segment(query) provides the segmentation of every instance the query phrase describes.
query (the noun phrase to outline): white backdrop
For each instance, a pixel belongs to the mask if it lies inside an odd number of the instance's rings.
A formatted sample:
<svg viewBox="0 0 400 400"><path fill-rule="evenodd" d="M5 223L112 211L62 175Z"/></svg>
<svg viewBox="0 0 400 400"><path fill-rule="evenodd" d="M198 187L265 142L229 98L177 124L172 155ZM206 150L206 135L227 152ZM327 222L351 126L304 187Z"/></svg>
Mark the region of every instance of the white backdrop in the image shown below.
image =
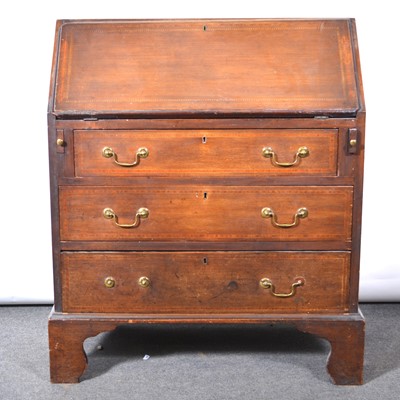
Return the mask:
<svg viewBox="0 0 400 400"><path fill-rule="evenodd" d="M0 303L51 303L53 298L51 252L51 234L48 177L46 110L55 25L56 19L93 18L319 18L356 17L367 109L367 129L360 296L362 301L400 301L400 246L398 230L400 139L398 120L400 102L399 25L398 15L395 9L396 1L390 0L375 2L340 0L326 2L319 0L242 1L238 2L213 0L191 1L139 1L101 0L35 1L21 0L7 3L7 13L3 7L0 28L0 72L1 132L0 169L1 173L0 216Z"/></svg>

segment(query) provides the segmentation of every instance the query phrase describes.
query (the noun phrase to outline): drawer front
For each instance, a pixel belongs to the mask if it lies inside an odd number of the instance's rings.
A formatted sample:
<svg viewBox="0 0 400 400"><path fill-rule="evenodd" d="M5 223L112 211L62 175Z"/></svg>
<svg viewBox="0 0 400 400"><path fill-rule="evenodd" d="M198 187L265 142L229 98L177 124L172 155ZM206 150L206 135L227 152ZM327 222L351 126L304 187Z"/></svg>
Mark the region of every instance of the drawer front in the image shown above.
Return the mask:
<svg viewBox="0 0 400 400"><path fill-rule="evenodd" d="M350 255L348 252L265 252L153 253L66 253L61 254L63 312L154 313L280 313L301 313L346 311L348 307L348 294Z"/></svg>
<svg viewBox="0 0 400 400"><path fill-rule="evenodd" d="M138 187L115 187L63 186L59 188L60 200L60 235L62 241L182 241L283 241L350 241L353 191L351 187L231 187L213 186L205 188L190 186L180 186L164 188ZM143 208L148 209L148 216L139 214ZM130 228L117 226L116 223L123 225L134 224ZM280 225L295 225L290 227Z"/></svg>
<svg viewBox="0 0 400 400"><path fill-rule="evenodd" d="M207 175L241 174L290 175L312 175L335 176L337 172L337 147L338 135L335 129L294 130L276 129L274 130L211 130L139 131L110 130L106 131L92 130L80 130L74 132L75 166L75 175L81 177L96 176L132 176ZM115 158L119 163L135 165L117 165Z"/></svg>

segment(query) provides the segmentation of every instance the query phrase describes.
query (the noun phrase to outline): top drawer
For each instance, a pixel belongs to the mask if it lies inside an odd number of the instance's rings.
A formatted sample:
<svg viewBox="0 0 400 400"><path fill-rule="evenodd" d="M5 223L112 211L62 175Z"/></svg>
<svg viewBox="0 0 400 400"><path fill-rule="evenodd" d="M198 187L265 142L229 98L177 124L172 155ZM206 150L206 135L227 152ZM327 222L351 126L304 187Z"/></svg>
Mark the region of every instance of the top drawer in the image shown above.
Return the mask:
<svg viewBox="0 0 400 400"><path fill-rule="evenodd" d="M166 130L162 131L104 130L78 130L74 132L75 166L75 174L79 177L112 176L132 177L136 176L229 175L294 175L337 176L337 151L338 133L336 129L278 129L252 130Z"/></svg>

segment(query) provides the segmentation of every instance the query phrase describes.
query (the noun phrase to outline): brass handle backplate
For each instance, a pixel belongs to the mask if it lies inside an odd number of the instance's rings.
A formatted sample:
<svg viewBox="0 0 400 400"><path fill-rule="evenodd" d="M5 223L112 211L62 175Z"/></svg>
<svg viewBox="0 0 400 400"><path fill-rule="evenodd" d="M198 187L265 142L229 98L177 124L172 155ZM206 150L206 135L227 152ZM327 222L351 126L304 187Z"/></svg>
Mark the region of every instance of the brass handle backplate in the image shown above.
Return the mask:
<svg viewBox="0 0 400 400"><path fill-rule="evenodd" d="M151 282L149 278L145 276L139 278L138 283L141 287L146 288L150 286L151 284Z"/></svg>
<svg viewBox="0 0 400 400"><path fill-rule="evenodd" d="M116 282L114 278L112 277L107 277L106 279L105 277L104 284L106 288L113 288L115 286Z"/></svg>
<svg viewBox="0 0 400 400"><path fill-rule="evenodd" d="M113 158L114 163L120 166L125 167L133 167L139 164L141 158L147 158L149 154L149 150L147 148L143 147L140 148L136 151L134 161L130 163L127 163L118 161L118 157L117 155L112 148L108 147L104 147L102 151L102 153L103 157L108 158Z"/></svg>
<svg viewBox="0 0 400 400"><path fill-rule="evenodd" d="M291 167L295 166L299 164L302 158L308 157L310 153L308 148L304 146L303 146L298 149L296 154L295 154L293 162L280 162L278 161L278 157L271 147L264 147L262 150L262 155L267 158L270 158L273 165L279 167Z"/></svg>
<svg viewBox="0 0 400 400"><path fill-rule="evenodd" d="M270 292L273 296L281 298L286 298L294 296L296 293L296 288L304 285L305 283L305 279L301 277L297 277L299 278L295 278L295 282L291 284L291 291L288 293L276 293L275 291L275 287L271 280L268 278L262 278L259 283L262 288L266 289L270 289Z"/></svg>
<svg viewBox="0 0 400 400"><path fill-rule="evenodd" d="M139 226L140 222L141 219L148 218L149 214L149 210L146 208L142 207L137 210L135 216L133 223L129 224L123 224L119 223L117 214L110 208L106 208L103 210L103 214L104 218L113 220L115 225L122 228L135 228Z"/></svg>
<svg viewBox="0 0 400 400"><path fill-rule="evenodd" d="M307 208L303 207L298 209L293 218L293 222L289 223L278 223L276 214L275 213L271 208L267 207L266 207L261 210L261 214L263 218L271 218L271 223L274 227L281 228L290 228L299 225L301 219L308 217L308 212Z"/></svg>

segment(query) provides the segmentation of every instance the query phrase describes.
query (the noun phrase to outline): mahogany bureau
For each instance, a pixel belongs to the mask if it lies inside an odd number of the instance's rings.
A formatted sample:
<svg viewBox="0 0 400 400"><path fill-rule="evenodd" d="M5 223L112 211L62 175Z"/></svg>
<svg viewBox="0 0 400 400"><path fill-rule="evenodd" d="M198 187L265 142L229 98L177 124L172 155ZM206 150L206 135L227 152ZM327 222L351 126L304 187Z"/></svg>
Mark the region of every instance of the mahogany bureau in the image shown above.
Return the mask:
<svg viewBox="0 0 400 400"><path fill-rule="evenodd" d="M358 296L365 114L355 21L343 20L72 20L57 22L48 114L53 233L55 305L49 319L50 372L52 382L78 382L87 364L83 340L125 324L185 323L210 324L287 324L329 340L331 347L327 368L336 384L360 384L362 380L364 341L364 319L358 308Z"/></svg>

